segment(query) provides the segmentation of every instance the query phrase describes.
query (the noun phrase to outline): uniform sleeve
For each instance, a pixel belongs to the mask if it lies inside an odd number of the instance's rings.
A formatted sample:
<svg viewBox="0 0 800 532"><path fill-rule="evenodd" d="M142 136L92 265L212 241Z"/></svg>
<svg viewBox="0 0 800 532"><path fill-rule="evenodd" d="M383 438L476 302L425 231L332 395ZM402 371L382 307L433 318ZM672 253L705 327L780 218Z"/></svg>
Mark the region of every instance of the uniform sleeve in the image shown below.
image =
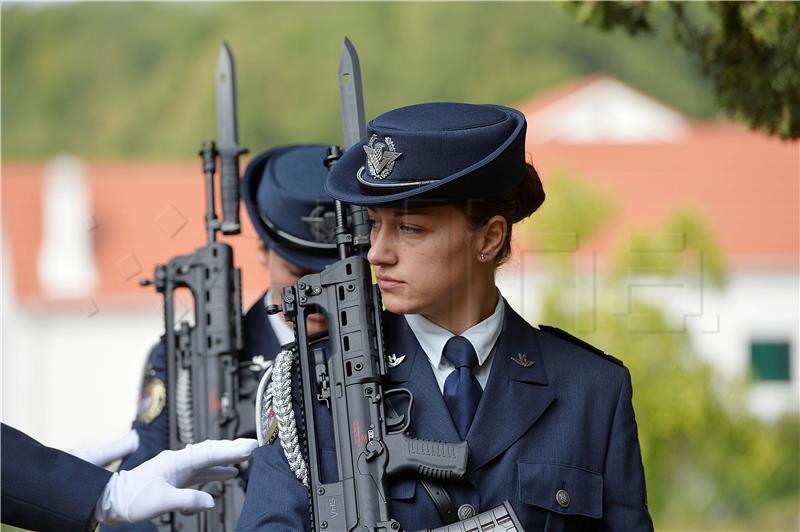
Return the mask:
<svg viewBox="0 0 800 532"><path fill-rule="evenodd" d="M152 458L168 447L168 440L167 410L165 407L156 418L149 422L144 421L137 416L132 425L139 437L139 446L136 451L124 458L118 470L130 470ZM143 387L149 378L159 379L166 386L165 347L162 340L152 348L148 358L148 368L152 368L152 375L145 375L143 381Z"/></svg>
<svg viewBox="0 0 800 532"><path fill-rule="evenodd" d="M237 525L237 530L243 532L256 530L287 531L309 530L309 498L307 490L291 471L280 444L276 443L260 447L253 452L250 470L250 474L244 506Z"/></svg>
<svg viewBox="0 0 800 532"><path fill-rule="evenodd" d="M85 531L93 515L95 506L111 476L110 472L64 452L44 446L16 429L3 424L0 436L2 443L1 503L2 523L37 531Z"/></svg>
<svg viewBox="0 0 800 532"><path fill-rule="evenodd" d="M653 524L647 506L647 499L644 472L638 438L636 421L632 404L632 389L629 371L626 368L612 424L604 477L604 515L605 525L608 530L643 531L653 531Z"/></svg>

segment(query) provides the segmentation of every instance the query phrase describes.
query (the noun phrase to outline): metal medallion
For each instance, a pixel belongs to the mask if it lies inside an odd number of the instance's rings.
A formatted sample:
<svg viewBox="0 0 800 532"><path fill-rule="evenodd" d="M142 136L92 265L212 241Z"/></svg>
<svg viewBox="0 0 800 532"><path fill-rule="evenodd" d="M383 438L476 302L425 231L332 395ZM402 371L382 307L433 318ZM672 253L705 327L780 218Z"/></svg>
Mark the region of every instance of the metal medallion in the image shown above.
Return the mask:
<svg viewBox="0 0 800 532"><path fill-rule="evenodd" d="M313 236L317 242L330 243L335 241L335 230L336 226L335 213L333 210L327 208L323 205L319 205L314 207L308 215L300 219L308 225Z"/></svg>
<svg viewBox="0 0 800 532"><path fill-rule="evenodd" d="M166 404L166 388L164 382L160 379L156 377L150 377L143 385L138 407L137 415L137 419L142 422L148 424L152 423L162 412Z"/></svg>
<svg viewBox="0 0 800 532"><path fill-rule="evenodd" d="M559 489L556 494L556 500L559 506L563 508L567 508L570 503L570 497L567 491L563 489Z"/></svg>
<svg viewBox="0 0 800 532"><path fill-rule="evenodd" d="M396 151L393 140L388 136L384 138L384 142L375 142L379 139L377 134L373 134L370 138L367 145L363 147L367 156L366 160L368 169L371 175L376 179L384 179L390 175L393 170L395 162L402 154Z"/></svg>

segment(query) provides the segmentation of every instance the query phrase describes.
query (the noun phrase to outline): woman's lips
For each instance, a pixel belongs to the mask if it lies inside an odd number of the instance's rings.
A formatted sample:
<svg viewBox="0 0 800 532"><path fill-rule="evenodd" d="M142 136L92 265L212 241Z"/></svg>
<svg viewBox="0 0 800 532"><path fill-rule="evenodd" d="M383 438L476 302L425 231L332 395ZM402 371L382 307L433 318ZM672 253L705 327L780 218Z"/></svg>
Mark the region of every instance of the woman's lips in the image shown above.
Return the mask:
<svg viewBox="0 0 800 532"><path fill-rule="evenodd" d="M396 288L405 283L398 280L386 277L382 277L378 276L377 278L378 284L381 290L391 290Z"/></svg>

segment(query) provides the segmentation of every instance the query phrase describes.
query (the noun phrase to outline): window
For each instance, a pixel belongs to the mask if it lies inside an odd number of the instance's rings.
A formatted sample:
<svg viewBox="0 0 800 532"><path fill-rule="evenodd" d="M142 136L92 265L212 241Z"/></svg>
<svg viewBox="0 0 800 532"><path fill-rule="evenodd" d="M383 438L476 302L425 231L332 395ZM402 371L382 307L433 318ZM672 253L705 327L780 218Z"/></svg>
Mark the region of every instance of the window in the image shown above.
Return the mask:
<svg viewBox="0 0 800 532"><path fill-rule="evenodd" d="M790 381L790 345L788 341L751 341L751 369L755 379L759 381Z"/></svg>

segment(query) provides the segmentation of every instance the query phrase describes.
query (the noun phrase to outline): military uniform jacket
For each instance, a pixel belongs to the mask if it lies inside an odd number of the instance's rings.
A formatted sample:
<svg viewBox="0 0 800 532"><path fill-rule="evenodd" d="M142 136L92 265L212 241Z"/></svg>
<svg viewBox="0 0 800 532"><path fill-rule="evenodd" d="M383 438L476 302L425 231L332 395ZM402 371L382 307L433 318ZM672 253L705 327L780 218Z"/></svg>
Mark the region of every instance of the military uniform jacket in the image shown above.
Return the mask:
<svg viewBox="0 0 800 532"><path fill-rule="evenodd" d="M467 438L471 455L465 480L446 486L456 507L469 504L480 513L510 500L526 531L602 530L649 531L653 528L646 504L645 481L633 409L630 374L622 364L583 344L531 327L507 305L502 331L494 347L491 372ZM308 530L308 492L293 475L278 443L255 450L246 500L237 530ZM452 442L460 440L434 376L428 359L402 316L385 315L386 352L406 356L402 363L389 370L388 388L405 387L415 395L409 430L414 437ZM443 525L427 490L414 478L393 478L389 480L390 514L407 530L419 530ZM323 482L336 480L337 470L331 418L326 408L320 407L318 432L328 437L320 443Z"/></svg>
<svg viewBox="0 0 800 532"><path fill-rule="evenodd" d="M32 530L43 531L85 531L93 514L95 506L111 476L110 472L64 452L43 445L12 427L3 424L0 439L2 443L2 481L0 487L3 523Z"/></svg>

